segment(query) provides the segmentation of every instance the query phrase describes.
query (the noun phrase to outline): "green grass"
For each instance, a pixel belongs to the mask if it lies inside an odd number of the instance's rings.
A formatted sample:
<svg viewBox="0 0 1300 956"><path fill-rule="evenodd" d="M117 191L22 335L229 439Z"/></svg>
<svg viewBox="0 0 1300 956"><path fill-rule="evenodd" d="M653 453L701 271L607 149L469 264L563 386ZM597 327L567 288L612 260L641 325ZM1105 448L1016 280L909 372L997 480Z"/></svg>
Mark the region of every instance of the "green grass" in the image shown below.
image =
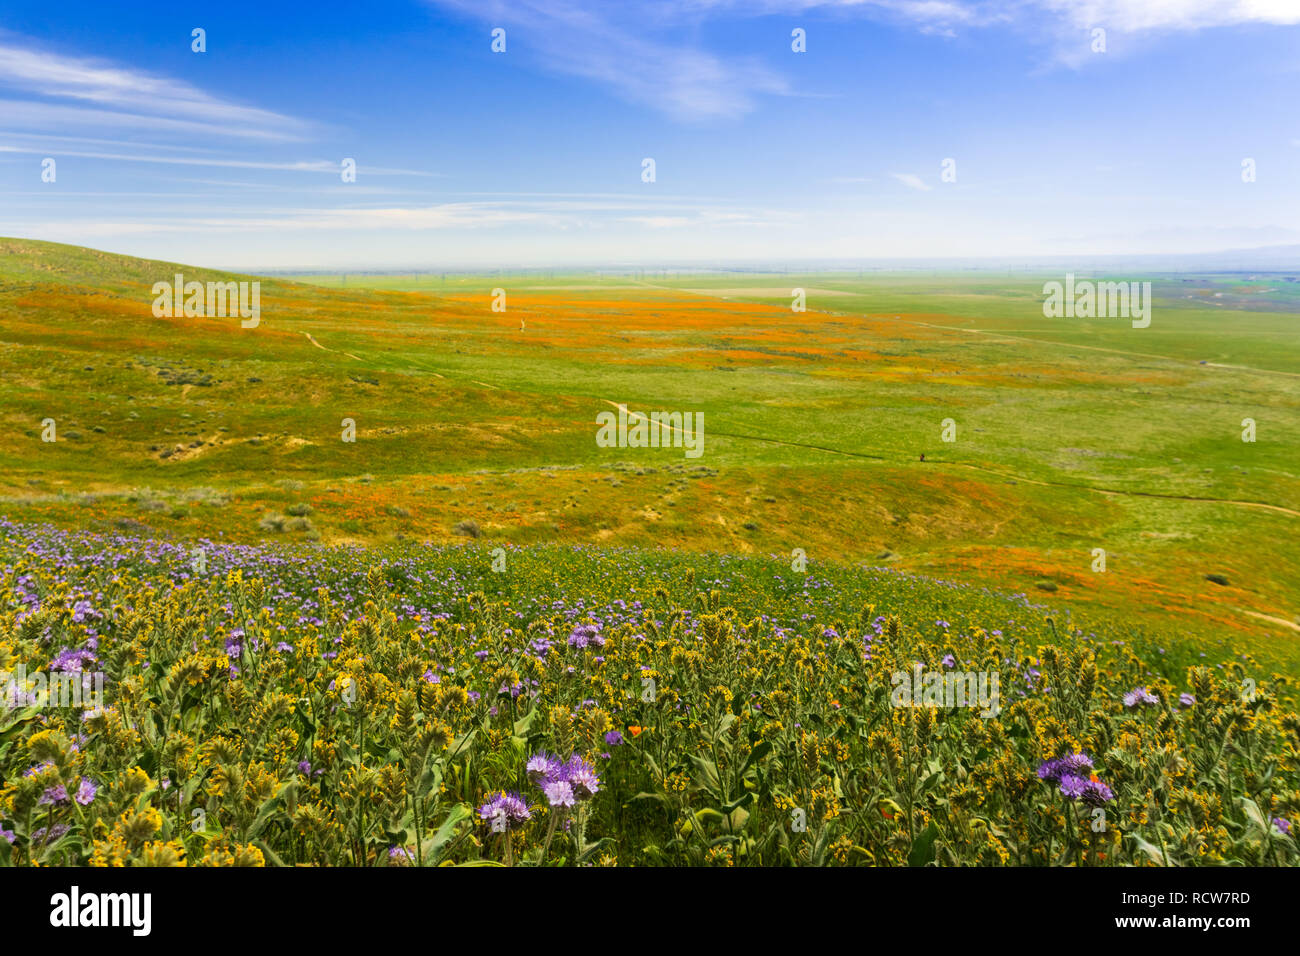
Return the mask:
<svg viewBox="0 0 1300 956"><path fill-rule="evenodd" d="M1126 320L1050 320L1041 309L1043 276L983 274L634 275L496 274L304 276L263 280L261 326L242 330L235 319L154 319L148 287L181 271L203 280L225 274L25 240L0 240L1 514L79 526L142 526L155 534L260 539L262 515L309 502L314 533L329 541L454 541L457 522L475 519L491 541L586 542L786 555L795 547L840 564L883 564L1020 592L1050 579L1052 600L1085 613L1226 640L1300 673L1295 629L1300 553L1289 546L1300 512L1300 355L1298 283L1285 276L1129 276L1154 282L1152 326L1134 330ZM599 449L594 442L595 414L621 400L632 409L704 412L705 457L692 462L678 450ZM807 289L808 313L790 312L790 289ZM55 418L61 441L41 443L41 420ZM508 312L491 312L491 291L506 288ZM356 420L358 442L340 441L342 419ZM1257 421L1257 442L1241 442L1243 418ZM1107 551L1107 573L1092 572L1093 548ZM940 440L944 419L956 422L957 442Z"/></svg>

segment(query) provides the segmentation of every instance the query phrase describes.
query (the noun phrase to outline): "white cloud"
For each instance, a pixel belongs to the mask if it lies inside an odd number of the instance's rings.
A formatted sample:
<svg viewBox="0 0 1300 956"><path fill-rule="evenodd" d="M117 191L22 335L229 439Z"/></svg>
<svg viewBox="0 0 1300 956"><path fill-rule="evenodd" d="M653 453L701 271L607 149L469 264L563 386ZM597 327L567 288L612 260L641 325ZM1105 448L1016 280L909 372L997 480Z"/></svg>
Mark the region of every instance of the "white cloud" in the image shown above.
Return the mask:
<svg viewBox="0 0 1300 956"><path fill-rule="evenodd" d="M0 145L0 153L20 153L46 155L53 153L54 157L69 156L114 161L174 165L217 167L279 171L341 173L340 162L329 160L309 160L278 162L250 160L238 160L215 156L201 157L157 155L134 153L113 153L73 150L56 150ZM440 174L404 169L357 165L358 175L383 175L436 176Z"/></svg>
<svg viewBox="0 0 1300 956"><path fill-rule="evenodd" d="M6 229L39 238L73 240L81 232L93 236L227 232L265 233L306 230L375 231L453 231L526 226L555 230L603 230L611 224L624 223L651 229L750 228L792 221L790 215L766 210L702 205L687 201L659 202L636 198L612 199L594 193L590 198L576 195L566 199L455 201L423 205L320 208L262 208L247 211L223 207L221 216L202 213L211 203L168 204L165 213L151 216L146 209L118 221L77 221L0 223L0 235Z"/></svg>
<svg viewBox="0 0 1300 956"><path fill-rule="evenodd" d="M1244 24L1300 25L1300 0L666 0L653 4L627 5L595 0L426 0L492 26L506 26L509 50L537 57L544 70L581 77L607 87L625 99L652 107L679 119L704 120L741 115L754 109L762 95L798 95L786 79L752 58L716 55L680 39L710 18L789 17L807 14L884 20L932 34L952 36L959 31L993 27L1018 27L1056 47L1057 58L1069 63L1082 62L1080 31L1098 25L1118 35L1147 31L1185 31ZM509 45L511 27L518 27L527 44Z"/></svg>
<svg viewBox="0 0 1300 956"><path fill-rule="evenodd" d="M1294 0L1141 0L1036 0L1044 9L1062 16L1078 27L1100 26L1125 32L1135 32L1147 30L1192 30L1252 23L1279 25L1300 25L1300 4Z"/></svg>
<svg viewBox="0 0 1300 956"><path fill-rule="evenodd" d="M263 109L242 105L207 93L185 82L97 60L32 49L25 40L23 46L0 36L0 89L26 94L26 98L0 102L6 125L19 125L38 130L94 127L137 127L182 133L205 132L209 135L281 140L302 138L309 125L294 118Z"/></svg>
<svg viewBox="0 0 1300 956"><path fill-rule="evenodd" d="M913 189L921 191L929 191L933 188L924 182L919 176L909 173L891 173L890 175L899 182Z"/></svg>
<svg viewBox="0 0 1300 956"><path fill-rule="evenodd" d="M648 34L646 12L611 4L584 2L549 3L544 0L519 0L510 4L497 0L431 0L438 5L507 29L507 55L535 56L549 72L581 77L611 89L621 98L648 106L682 120L699 121L739 116L753 109L759 96L789 92L788 82L752 58L726 58L668 39L655 39ZM517 27L515 45L511 45L511 32ZM668 12L670 5L649 14Z"/></svg>

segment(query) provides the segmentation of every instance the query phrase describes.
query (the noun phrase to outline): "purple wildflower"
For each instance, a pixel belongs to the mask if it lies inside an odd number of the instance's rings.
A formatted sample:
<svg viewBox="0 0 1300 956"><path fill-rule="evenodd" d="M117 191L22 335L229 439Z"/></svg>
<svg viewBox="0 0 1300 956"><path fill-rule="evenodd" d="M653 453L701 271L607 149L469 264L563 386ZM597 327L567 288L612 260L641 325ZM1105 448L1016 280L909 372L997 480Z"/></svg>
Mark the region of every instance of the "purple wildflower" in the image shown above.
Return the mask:
<svg viewBox="0 0 1300 956"><path fill-rule="evenodd" d="M593 796L599 789L599 780L592 766L580 757L575 755L565 766L564 771L566 781L571 785L576 797L583 798Z"/></svg>
<svg viewBox="0 0 1300 956"><path fill-rule="evenodd" d="M1083 778L1070 774L1065 774L1060 778L1059 791L1066 797L1071 800L1076 800L1084 795L1088 781Z"/></svg>
<svg viewBox="0 0 1300 956"><path fill-rule="evenodd" d="M509 829L512 825L524 822L531 818L531 812L523 798L517 793L498 792L478 809L481 820L490 822L493 829L499 832Z"/></svg>
<svg viewBox="0 0 1300 956"><path fill-rule="evenodd" d="M1051 783L1059 783L1064 776L1087 776L1093 766L1091 759L1085 753L1068 753L1060 757L1044 762L1038 769L1038 778Z"/></svg>
<svg viewBox="0 0 1300 956"><path fill-rule="evenodd" d="M601 626L597 624L580 625L573 630L568 638L568 645L582 649L590 646L603 647L606 641L601 633Z"/></svg>
<svg viewBox="0 0 1300 956"><path fill-rule="evenodd" d="M1093 807L1099 807L1114 798L1114 793L1106 784L1098 780L1090 780L1085 782L1082 798L1085 803Z"/></svg>
<svg viewBox="0 0 1300 956"><path fill-rule="evenodd" d="M1140 687L1134 689L1123 695L1123 702L1125 707L1131 709L1143 706L1152 706L1160 704L1160 698L1156 695L1150 693L1146 687Z"/></svg>
<svg viewBox="0 0 1300 956"><path fill-rule="evenodd" d="M566 780L557 779L547 782L543 787L543 792L552 807L564 807L573 806L576 801L572 785Z"/></svg>
<svg viewBox="0 0 1300 956"><path fill-rule="evenodd" d="M47 830L44 826L33 832L31 836L33 843L39 844L56 842L68 833L70 827L66 824L56 824Z"/></svg>
<svg viewBox="0 0 1300 956"><path fill-rule="evenodd" d="M531 757L526 765L526 771L535 784L542 785L542 781L556 778L563 768L558 759L543 752Z"/></svg>

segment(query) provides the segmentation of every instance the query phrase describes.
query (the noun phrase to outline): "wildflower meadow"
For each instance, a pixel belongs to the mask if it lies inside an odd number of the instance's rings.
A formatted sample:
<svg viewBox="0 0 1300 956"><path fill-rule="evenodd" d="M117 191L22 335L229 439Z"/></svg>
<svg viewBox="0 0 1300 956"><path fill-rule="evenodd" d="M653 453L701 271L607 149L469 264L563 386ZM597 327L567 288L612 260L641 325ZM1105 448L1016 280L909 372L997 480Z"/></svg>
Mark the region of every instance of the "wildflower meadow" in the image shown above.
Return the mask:
<svg viewBox="0 0 1300 956"><path fill-rule="evenodd" d="M1244 659L1165 659L1138 636L1071 628L1031 599L899 573L809 564L798 572L785 559L559 546L505 549L503 558L477 546L419 547L388 554L364 548L171 542L4 522L0 558L0 864L15 866L401 866L1076 866L1296 865L1300 856L1291 822L1300 810L1299 727L1292 683Z"/></svg>

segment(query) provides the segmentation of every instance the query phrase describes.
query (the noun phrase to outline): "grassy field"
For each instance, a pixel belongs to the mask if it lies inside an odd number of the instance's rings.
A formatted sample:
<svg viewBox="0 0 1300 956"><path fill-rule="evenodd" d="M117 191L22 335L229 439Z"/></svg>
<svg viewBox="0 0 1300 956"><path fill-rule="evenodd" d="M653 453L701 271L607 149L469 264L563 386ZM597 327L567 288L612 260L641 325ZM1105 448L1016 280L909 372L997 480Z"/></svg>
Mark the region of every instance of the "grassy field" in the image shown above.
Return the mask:
<svg viewBox="0 0 1300 956"><path fill-rule="evenodd" d="M102 676L103 699L47 707L37 698L0 709L0 865L243 866L635 865L712 866L1075 866L1296 865L1300 852L1290 822L1300 810L1295 754L1300 733L1291 686L1259 675L1259 663L1224 645L1207 661L1117 629L1066 631L1030 601L890 570L863 570L810 561L801 574L766 558L591 546L328 548L304 545L203 545L0 522L0 670ZM966 699L921 690L924 681L980 672Z"/></svg>
<svg viewBox="0 0 1300 956"><path fill-rule="evenodd" d="M183 539L298 540L402 546L417 542L588 543L782 557L799 548L820 562L901 570L1023 594L1083 619L1143 630L1169 649L1232 648L1299 675L1300 550L1290 546L1299 520L1300 286L1293 276L1154 276L1155 316L1146 330L1119 319L1044 319L1041 276L896 274L358 275L263 279L261 325L243 330L235 318L154 318L150 286L179 272L204 281L221 274L53 244L0 239L0 513L11 519ZM622 402L632 410L704 412L705 452L696 460L675 449L598 448L594 416ZM808 311L791 312L791 289L804 288ZM1257 442L1242 442L1242 419L1256 420ZM56 420L57 442L40 440L45 418ZM491 311L494 288L506 290L506 311ZM356 442L343 442L343 418L355 421ZM1106 572L1093 571L1096 548L1105 550ZM946 418L956 426L955 442L940 438Z"/></svg>
<svg viewBox="0 0 1300 956"><path fill-rule="evenodd" d="M1295 865L1300 721L1296 716L1299 482L1300 380L1295 285L1282 277L1158 277L1153 323L1044 320L1040 277L972 275L459 275L264 278L256 328L235 317L155 318L153 282L247 278L45 243L0 239L0 670L7 700L0 708L0 865L400 866ZM596 415L616 407L703 414L704 450L600 446ZM792 289L804 289L808 311L791 311Z"/></svg>

